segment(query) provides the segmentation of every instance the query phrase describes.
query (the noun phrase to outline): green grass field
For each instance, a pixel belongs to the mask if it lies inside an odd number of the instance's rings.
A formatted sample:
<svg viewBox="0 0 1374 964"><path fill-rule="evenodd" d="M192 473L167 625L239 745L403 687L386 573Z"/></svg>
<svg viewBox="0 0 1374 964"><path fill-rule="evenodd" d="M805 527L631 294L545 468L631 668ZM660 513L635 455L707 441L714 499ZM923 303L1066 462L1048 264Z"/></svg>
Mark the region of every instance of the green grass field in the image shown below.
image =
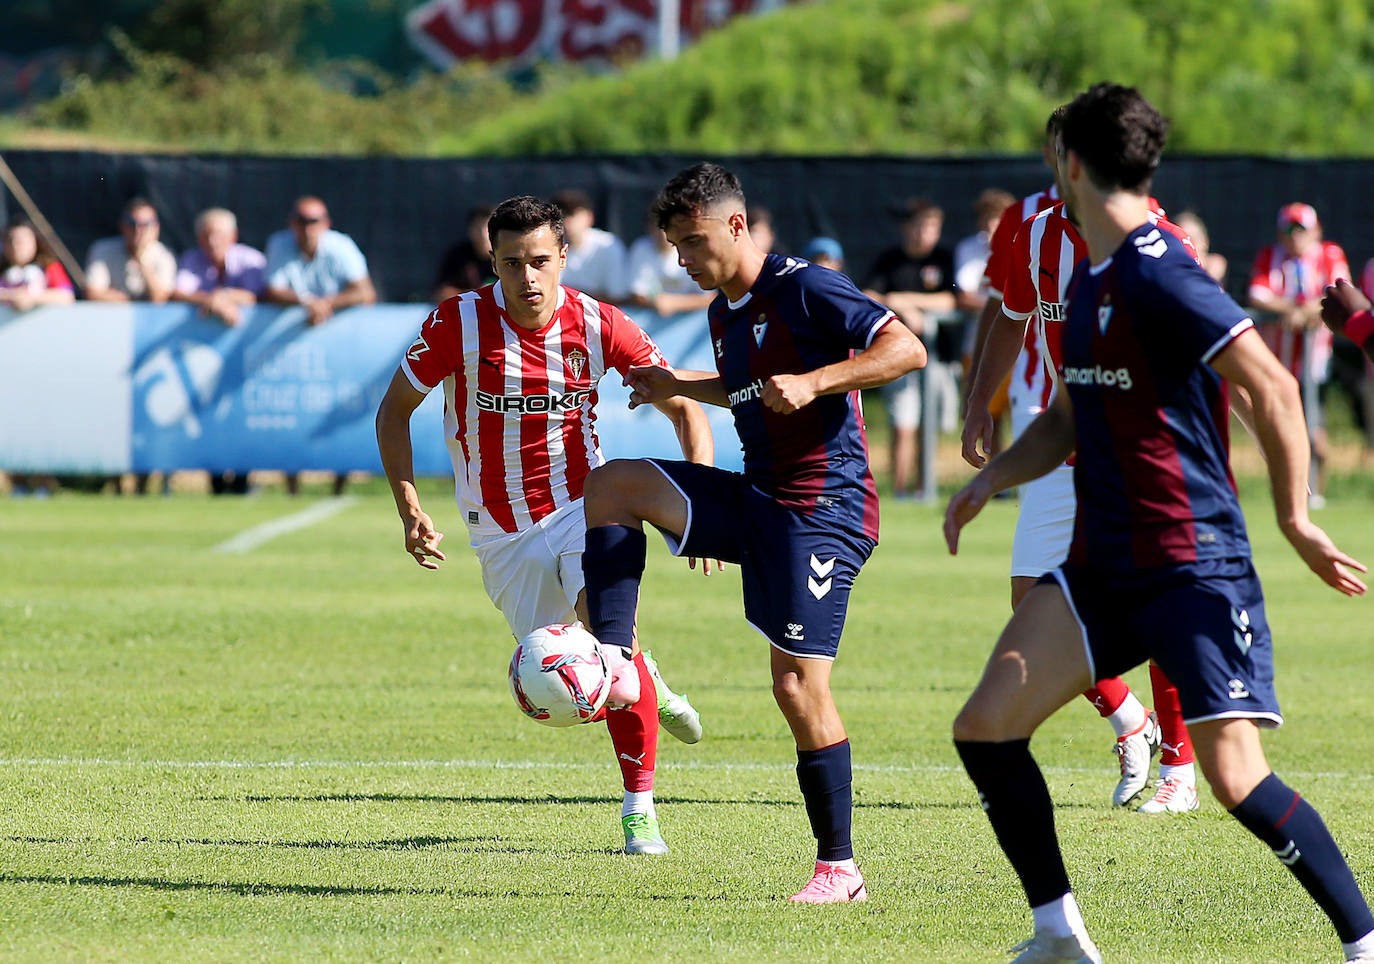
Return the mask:
<svg viewBox="0 0 1374 964"><path fill-rule="evenodd" d="M403 552L391 500L375 488L335 516L239 555L213 551L232 535L310 504L273 494L247 499L82 497L0 501L0 958L27 961L483 960L994 962L1030 932L1029 913L950 745L949 726L1007 615L1006 563L1015 506L997 502L969 531L957 560L944 554L935 508L885 504L884 541L858 583L834 687L855 748L855 844L872 893L867 905L802 909L784 900L808 877L814 847L793 775L794 749L768 688L766 644L740 619L738 571L705 579L652 544L639 623L668 680L701 708L708 736L691 748L662 737L657 791L669 857L618 856L620 782L603 726L549 731L518 715L504 680L512 640L484 594L452 504L437 486L428 506L450 533L450 561L440 573L421 572ZM1196 815L1152 819L1106 806L1116 772L1109 730L1081 700L1051 719L1033 744L1051 785L1071 876L1095 937L1111 962L1336 962L1340 949L1325 919L1273 856L1208 798ZM1370 601L1342 599L1309 575L1277 535L1267 503L1259 495L1246 499L1278 648L1280 694L1290 723L1267 742L1274 767L1322 810L1366 890L1374 890ZM1334 504L1318 517L1347 549L1374 562L1374 512L1364 499Z"/></svg>

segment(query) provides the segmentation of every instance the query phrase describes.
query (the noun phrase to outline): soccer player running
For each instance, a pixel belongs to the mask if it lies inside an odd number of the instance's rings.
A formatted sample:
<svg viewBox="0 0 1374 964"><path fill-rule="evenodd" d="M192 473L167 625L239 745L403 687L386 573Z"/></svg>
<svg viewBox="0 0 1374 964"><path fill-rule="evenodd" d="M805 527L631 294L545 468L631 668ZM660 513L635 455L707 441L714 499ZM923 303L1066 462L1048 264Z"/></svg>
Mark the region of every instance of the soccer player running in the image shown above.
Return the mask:
<svg viewBox="0 0 1374 964"><path fill-rule="evenodd" d="M1076 524L1068 560L1031 590L998 640L981 680L954 723L955 744L996 834L1027 894L1036 929L1015 962L1101 962L1073 898L1056 837L1051 799L1028 745L1035 728L1091 681L1154 658L1177 686L1200 765L1218 800L1283 861L1333 921L1349 961L1374 962L1374 920L1348 866L1315 810L1269 769L1258 729L1283 722L1273 687L1272 645L1262 597L1228 463L1227 383L1249 390L1281 529L1301 558L1324 581L1345 595L1363 594L1362 565L1341 551L1308 519L1305 492L1309 451L1296 382L1263 344L1250 319L1189 256L1179 239L1150 222L1148 192L1165 140L1167 122L1135 89L1099 83L1067 105L1062 128L1059 184L1090 253L1071 283L1063 352L1063 386L1047 412L950 501L944 526L950 552L957 551L959 533L995 492L1050 472L1075 450Z"/></svg>
<svg viewBox="0 0 1374 964"><path fill-rule="evenodd" d="M1008 246L989 261L990 284L1000 295L1000 315L989 323L968 398L962 455L972 466L980 467L994 428L989 406L999 383L1015 369L1014 436L1019 436L1060 387L1058 383L1067 288L1075 265L1087 255L1086 245L1063 210L1056 163L1063 107L1054 110L1047 124L1046 160L1055 171L1056 188L1033 198L1037 209L1012 233L999 224L996 241ZM1150 671L1156 710L1147 710L1120 677L1098 680L1083 695L1114 728L1120 776L1111 798L1114 805L1127 807L1147 785L1153 753L1161 752L1161 779L1155 795L1138 808L1144 813L1187 812L1198 807L1193 747L1184 723L1176 689L1153 662ZM1040 577L1063 562L1071 541L1075 512L1072 466L1067 463L1023 486L1011 560L1012 606L1017 607ZM1196 259L1196 251L1182 230L1164 219L1152 201L1151 222L1179 237ZM1028 198L1020 210L1033 206Z"/></svg>
<svg viewBox="0 0 1374 964"><path fill-rule="evenodd" d="M661 190L652 209L691 277L705 290L720 289L708 312L717 372L672 371L659 364L631 370L632 406L685 396L731 409L744 452L743 475L692 463L655 460L613 461L592 473L586 486L587 544L583 559L593 634L603 641L621 645L630 637L646 552L645 521L662 531L672 553L741 564L745 619L770 641L773 694L797 742L797 776L817 844L814 877L792 900L811 904L866 900L863 877L854 863L851 839L852 784L850 746L829 687L852 583L878 539L878 497L869 466L858 390L884 384L925 364L926 350L892 312L863 295L846 276L791 257L764 254L749 236L744 193L736 176L715 164L698 164L679 173Z"/></svg>
<svg viewBox="0 0 1374 964"><path fill-rule="evenodd" d="M654 342L619 309L559 284L567 253L562 214L553 204L526 196L507 199L494 210L488 224L497 282L443 301L426 320L392 380L377 414L378 447L405 531L405 548L423 568L436 569L443 559L442 536L421 506L414 484L410 416L432 388L445 385L445 434L455 470L456 496L482 570L484 586L518 640L541 625L587 620L580 561L585 533L582 493L587 474L604 461L593 425L598 382L611 367L625 374L637 365L667 365ZM628 636L616 648L603 647L615 673L604 717L625 785L622 819L626 853L659 854L668 852L657 823L653 794L659 722L681 741L695 744L702 734L697 711L664 684L651 658ZM713 460L713 441L704 411L689 399L666 399L657 407L671 420L686 459L706 465Z"/></svg>

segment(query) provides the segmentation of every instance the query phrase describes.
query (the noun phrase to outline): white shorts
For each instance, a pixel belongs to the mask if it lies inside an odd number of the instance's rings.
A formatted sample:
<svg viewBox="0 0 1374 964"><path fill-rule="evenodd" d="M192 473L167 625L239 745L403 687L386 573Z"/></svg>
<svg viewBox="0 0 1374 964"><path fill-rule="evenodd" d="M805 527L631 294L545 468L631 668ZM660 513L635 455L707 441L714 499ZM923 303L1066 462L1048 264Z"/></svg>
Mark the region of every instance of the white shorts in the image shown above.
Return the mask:
<svg viewBox="0 0 1374 964"><path fill-rule="evenodd" d="M913 371L886 385L884 391L893 428L914 430L919 426L921 415L921 387L918 377Z"/></svg>
<svg viewBox="0 0 1374 964"><path fill-rule="evenodd" d="M1073 483L1073 469L1063 464L1046 475L1020 487L1020 504L1011 557L1011 577L1038 577L1058 567L1065 561L1072 538L1076 509L1076 499Z"/></svg>
<svg viewBox="0 0 1374 964"><path fill-rule="evenodd" d="M517 640L541 626L576 621L575 603L584 586L581 561L584 548L586 527L582 500L578 499L520 532L490 537L474 547L481 568L485 591L503 615Z"/></svg>

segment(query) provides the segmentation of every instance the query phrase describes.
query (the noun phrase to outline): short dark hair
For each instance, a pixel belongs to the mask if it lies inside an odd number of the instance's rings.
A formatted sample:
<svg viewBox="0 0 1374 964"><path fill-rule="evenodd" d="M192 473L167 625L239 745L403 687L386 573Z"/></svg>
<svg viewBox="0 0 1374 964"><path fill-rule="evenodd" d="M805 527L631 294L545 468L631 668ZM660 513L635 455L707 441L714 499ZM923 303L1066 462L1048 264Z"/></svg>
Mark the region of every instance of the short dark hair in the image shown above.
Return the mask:
<svg viewBox="0 0 1374 964"><path fill-rule="evenodd" d="M666 230L672 220L679 215L695 216L723 202L732 202L743 208L745 204L745 196L739 180L734 174L717 164L702 162L680 171L661 190L651 206L651 212L656 219L659 227Z"/></svg>
<svg viewBox="0 0 1374 964"><path fill-rule="evenodd" d="M1064 147L1073 150L1082 160L1093 183L1102 190L1124 190L1140 194L1148 192L1167 137L1169 123L1136 88L1103 82L1093 86L1077 97L1068 105L1063 119L1062 136Z"/></svg>
<svg viewBox="0 0 1374 964"><path fill-rule="evenodd" d="M1054 109L1047 119L1045 129L1045 136L1047 141L1051 140L1062 131L1063 119L1068 105L1060 105Z"/></svg>
<svg viewBox="0 0 1374 964"><path fill-rule="evenodd" d="M909 198L894 208L893 212L904 224L928 216L934 216L943 219L944 215L943 209L934 201L927 197L918 196Z"/></svg>
<svg viewBox="0 0 1374 964"><path fill-rule="evenodd" d="M505 230L520 234L527 234L545 225L549 226L560 248L565 242L564 214L555 203L527 195L508 198L495 207L487 223L488 237L494 251L499 231Z"/></svg>
<svg viewBox="0 0 1374 964"><path fill-rule="evenodd" d="M559 207L565 217L569 216L580 210L593 210L592 200L586 191L578 189L567 189L558 192L551 197L551 201Z"/></svg>

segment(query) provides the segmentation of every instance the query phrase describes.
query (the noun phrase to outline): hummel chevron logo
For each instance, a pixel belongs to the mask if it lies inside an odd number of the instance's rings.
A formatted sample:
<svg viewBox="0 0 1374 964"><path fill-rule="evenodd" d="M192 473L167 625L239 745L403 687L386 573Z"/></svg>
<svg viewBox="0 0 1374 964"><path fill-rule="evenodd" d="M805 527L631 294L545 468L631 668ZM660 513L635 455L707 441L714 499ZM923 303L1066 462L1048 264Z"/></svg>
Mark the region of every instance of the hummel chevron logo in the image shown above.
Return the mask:
<svg viewBox="0 0 1374 964"><path fill-rule="evenodd" d="M808 262L798 260L789 256L785 262L785 266L776 273L779 278L799 270L808 266Z"/></svg>
<svg viewBox="0 0 1374 964"><path fill-rule="evenodd" d="M1281 862L1290 867L1294 866L1301 857L1301 852L1296 846L1295 842L1290 840L1284 848L1274 850L1275 854Z"/></svg>
<svg viewBox="0 0 1374 964"><path fill-rule="evenodd" d="M1167 251L1167 244L1158 230L1154 229L1145 236L1134 239L1133 243L1141 254L1158 259Z"/></svg>
<svg viewBox="0 0 1374 964"><path fill-rule="evenodd" d="M811 572L815 575L808 575L807 585L810 592L818 600L824 597L832 588L833 580L830 576L836 561L835 556L825 562L821 562L813 552L810 557L810 564Z"/></svg>
<svg viewBox="0 0 1374 964"><path fill-rule="evenodd" d="M1233 640L1242 654L1246 654L1251 647L1253 640L1253 632L1247 610L1231 608L1231 618L1233 625Z"/></svg>

